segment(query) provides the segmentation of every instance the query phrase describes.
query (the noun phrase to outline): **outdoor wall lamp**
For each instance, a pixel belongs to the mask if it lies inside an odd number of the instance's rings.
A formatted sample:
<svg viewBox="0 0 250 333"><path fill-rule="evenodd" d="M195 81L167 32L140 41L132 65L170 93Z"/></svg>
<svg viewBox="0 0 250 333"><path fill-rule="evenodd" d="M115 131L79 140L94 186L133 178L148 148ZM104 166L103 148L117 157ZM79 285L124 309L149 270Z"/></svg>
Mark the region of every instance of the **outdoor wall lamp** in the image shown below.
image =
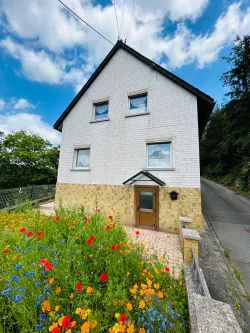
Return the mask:
<svg viewBox="0 0 250 333"><path fill-rule="evenodd" d="M173 191L169 193L170 195L171 200L177 200L178 196L178 193L174 191Z"/></svg>

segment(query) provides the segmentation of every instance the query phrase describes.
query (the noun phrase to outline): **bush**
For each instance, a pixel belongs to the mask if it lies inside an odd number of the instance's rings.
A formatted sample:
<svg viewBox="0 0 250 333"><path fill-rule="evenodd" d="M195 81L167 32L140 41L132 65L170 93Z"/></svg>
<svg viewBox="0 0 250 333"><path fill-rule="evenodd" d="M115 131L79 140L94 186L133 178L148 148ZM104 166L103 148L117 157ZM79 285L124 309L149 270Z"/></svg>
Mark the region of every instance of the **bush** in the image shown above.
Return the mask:
<svg viewBox="0 0 250 333"><path fill-rule="evenodd" d="M1 243L1 277L0 332L12 333L49 332L55 333L120 332L158 332L187 332L188 318L186 290L181 281L177 282L172 277L164 258L158 259L156 255L148 256L140 241L140 235L135 235L135 240L129 240L122 226L117 225L111 216L107 218L98 213L90 216L85 216L82 209L61 212L60 216L52 217L41 215L37 211L21 212L0 212Z"/></svg>

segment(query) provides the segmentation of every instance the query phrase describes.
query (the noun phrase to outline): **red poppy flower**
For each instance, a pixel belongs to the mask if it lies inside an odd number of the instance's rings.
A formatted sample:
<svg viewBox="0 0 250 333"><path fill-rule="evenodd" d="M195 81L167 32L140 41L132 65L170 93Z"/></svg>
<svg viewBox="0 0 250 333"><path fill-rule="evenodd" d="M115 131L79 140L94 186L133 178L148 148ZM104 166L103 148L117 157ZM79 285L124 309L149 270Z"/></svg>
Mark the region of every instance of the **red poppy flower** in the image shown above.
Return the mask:
<svg viewBox="0 0 250 333"><path fill-rule="evenodd" d="M75 287L77 289L75 290L81 291L83 287L84 286L80 283L77 283Z"/></svg>
<svg viewBox="0 0 250 333"><path fill-rule="evenodd" d="M165 268L165 272L169 273L170 271L170 269L167 265Z"/></svg>
<svg viewBox="0 0 250 333"><path fill-rule="evenodd" d="M98 209L97 212L100 213L100 209Z"/></svg>
<svg viewBox="0 0 250 333"><path fill-rule="evenodd" d="M108 278L108 276L106 272L103 272L100 277L100 279L102 282L106 282Z"/></svg>
<svg viewBox="0 0 250 333"><path fill-rule="evenodd" d="M33 234L33 232L28 232L27 235L27 237L31 237Z"/></svg>
<svg viewBox="0 0 250 333"><path fill-rule="evenodd" d="M71 321L70 320L70 316L64 316L62 323L62 327L65 328L66 328L72 325Z"/></svg>
<svg viewBox="0 0 250 333"><path fill-rule="evenodd" d="M140 231L136 231L135 233L136 235L140 235Z"/></svg>
<svg viewBox="0 0 250 333"><path fill-rule="evenodd" d="M20 231L21 233L25 233L26 232L26 228L21 228Z"/></svg>
<svg viewBox="0 0 250 333"><path fill-rule="evenodd" d="M120 317L120 321L124 323L125 321L126 323L127 317L126 319L126 314L121 314Z"/></svg>
<svg viewBox="0 0 250 333"><path fill-rule="evenodd" d="M86 216L84 216L84 220L87 221L88 219L88 217Z"/></svg>
<svg viewBox="0 0 250 333"><path fill-rule="evenodd" d="M44 267L45 265L49 264L49 261L45 258L44 258L40 260L40 265L39 263L40 267Z"/></svg>
<svg viewBox="0 0 250 333"><path fill-rule="evenodd" d="M108 218L112 221L113 220L113 216L109 216Z"/></svg>
<svg viewBox="0 0 250 333"><path fill-rule="evenodd" d="M5 250L2 252L7 253L9 252L9 249L3 249Z"/></svg>
<svg viewBox="0 0 250 333"><path fill-rule="evenodd" d="M111 229L111 226L109 225L107 225L106 228L107 231Z"/></svg>
<svg viewBox="0 0 250 333"><path fill-rule="evenodd" d="M37 237L40 238L44 235L43 234L42 231L38 231L40 232L37 232Z"/></svg>
<svg viewBox="0 0 250 333"><path fill-rule="evenodd" d="M57 216L53 219L56 221L60 220L60 218L61 217Z"/></svg>
<svg viewBox="0 0 250 333"><path fill-rule="evenodd" d="M114 247L118 250L121 248L120 244L119 244Z"/></svg>
<svg viewBox="0 0 250 333"><path fill-rule="evenodd" d="M49 263L49 261L45 258L44 258L40 261L39 266L42 267L43 267L46 272L52 269L53 267L53 265Z"/></svg>
<svg viewBox="0 0 250 333"><path fill-rule="evenodd" d="M86 242L87 245L91 245L92 244L92 240L90 239L89 238Z"/></svg>
<svg viewBox="0 0 250 333"><path fill-rule="evenodd" d="M51 333L60 333L60 328L58 327L56 327L52 329Z"/></svg>
<svg viewBox="0 0 250 333"><path fill-rule="evenodd" d="M46 272L52 269L53 267L53 265L49 263L45 265L45 270Z"/></svg>
<svg viewBox="0 0 250 333"><path fill-rule="evenodd" d="M112 243L111 249L114 250L116 249L116 246L113 244Z"/></svg>

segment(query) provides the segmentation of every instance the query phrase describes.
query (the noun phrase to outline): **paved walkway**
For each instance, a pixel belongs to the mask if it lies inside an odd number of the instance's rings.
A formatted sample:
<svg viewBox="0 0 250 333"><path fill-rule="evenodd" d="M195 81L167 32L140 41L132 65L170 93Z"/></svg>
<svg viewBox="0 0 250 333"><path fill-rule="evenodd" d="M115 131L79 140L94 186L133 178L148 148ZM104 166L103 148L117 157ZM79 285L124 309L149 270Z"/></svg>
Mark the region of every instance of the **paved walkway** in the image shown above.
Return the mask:
<svg viewBox="0 0 250 333"><path fill-rule="evenodd" d="M140 235L137 239L143 243L144 243L145 248L149 250L148 252L149 254L153 253L157 253L158 257L162 257L168 259L168 265L170 268L173 275L176 279L180 279L180 274L183 267L183 255L180 249L179 241L179 237L178 235L155 231L151 230L141 229L130 227L125 227L127 234L135 239L135 231L140 230Z"/></svg>
<svg viewBox="0 0 250 333"><path fill-rule="evenodd" d="M179 243L179 239L178 235L155 231L152 230L140 229L126 226L125 229L129 237L130 235L133 239L137 241L135 235L135 231L140 230L140 235L137 239L143 243L144 243L145 249L147 249L149 254L157 253L158 257L160 258L162 257L168 261L167 265L170 267L170 271L176 279L180 279L180 274L183 267L183 255L180 249ZM41 206L41 213L48 215L55 215L54 208L54 201L49 203L43 204Z"/></svg>
<svg viewBox="0 0 250 333"><path fill-rule="evenodd" d="M224 249L228 249L233 260L240 271L246 288L250 294L250 200L242 196L236 194L227 188L213 182L203 179L201 181L202 204L203 212L210 222Z"/></svg>

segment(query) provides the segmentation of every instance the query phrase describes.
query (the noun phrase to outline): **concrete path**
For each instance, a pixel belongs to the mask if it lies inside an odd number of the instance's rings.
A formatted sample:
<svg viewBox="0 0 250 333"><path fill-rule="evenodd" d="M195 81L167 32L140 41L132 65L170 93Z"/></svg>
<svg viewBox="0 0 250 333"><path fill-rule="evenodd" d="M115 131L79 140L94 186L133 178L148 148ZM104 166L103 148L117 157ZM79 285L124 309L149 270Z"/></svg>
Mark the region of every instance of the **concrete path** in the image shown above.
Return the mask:
<svg viewBox="0 0 250 333"><path fill-rule="evenodd" d="M179 240L179 236L175 234L172 234L150 230L136 228L127 226L125 229L128 235L131 236L134 241L141 241L146 249L148 249L148 253L151 254L156 253L159 258L163 257L163 258L167 259L171 274L173 274L174 278L179 279L181 271L183 267L183 255L180 249ZM140 230L140 234L137 239L134 232Z"/></svg>
<svg viewBox="0 0 250 333"><path fill-rule="evenodd" d="M224 248L229 250L231 256L234 262L240 271L246 288L250 295L250 200L233 192L225 187L201 178L202 209L204 214L209 220L213 227L216 234Z"/></svg>

